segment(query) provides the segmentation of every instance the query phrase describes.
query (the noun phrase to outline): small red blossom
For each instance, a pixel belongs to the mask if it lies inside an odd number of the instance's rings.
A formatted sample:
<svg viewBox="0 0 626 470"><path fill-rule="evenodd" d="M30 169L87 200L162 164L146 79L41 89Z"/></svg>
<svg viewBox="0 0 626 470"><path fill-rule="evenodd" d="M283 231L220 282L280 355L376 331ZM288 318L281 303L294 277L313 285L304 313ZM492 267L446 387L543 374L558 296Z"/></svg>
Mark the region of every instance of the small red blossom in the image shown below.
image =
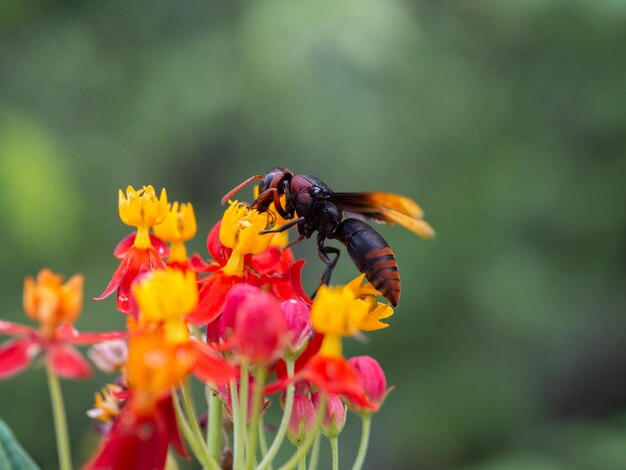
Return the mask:
<svg viewBox="0 0 626 470"><path fill-rule="evenodd" d="M125 254L120 264L103 293L99 296L92 299L96 301L105 299L117 290L116 301L117 309L121 312L126 314L133 313L131 298L132 295L131 286L134 280L141 275L156 269L164 269L165 265L158 251L151 246L146 248L139 248L133 245Z"/></svg>
<svg viewBox="0 0 626 470"><path fill-rule="evenodd" d="M293 402L293 406L288 426L287 436L291 443L297 446L302 443L313 428L316 418L316 408L311 397L311 389L310 384L305 381L302 381L295 384L295 388Z"/></svg>
<svg viewBox="0 0 626 470"><path fill-rule="evenodd" d="M387 389L387 384L385 375L383 370L379 363L375 359L370 356L364 355L349 359L348 362L358 373L363 383L364 389L369 401L374 405L376 410L381 406L386 396L391 389ZM358 407L358 403L354 403Z"/></svg>
<svg viewBox="0 0 626 470"><path fill-rule="evenodd" d="M185 459L190 458L184 447L177 423L171 395L161 398L151 413L145 414L138 411L132 402L136 397L131 397L93 458L86 466L86 470L107 470L121 468L131 468L135 470L151 470L164 468L169 444Z"/></svg>
<svg viewBox="0 0 626 470"><path fill-rule="evenodd" d="M333 394L328 394L326 408L324 416L322 420L321 430L324 435L329 438L335 437L342 431L346 421L347 413L347 408L343 403L339 395ZM317 410L318 409L321 397L320 393L318 391L312 395L312 400Z"/></svg>
<svg viewBox="0 0 626 470"><path fill-rule="evenodd" d="M91 376L91 368L87 362L72 344L87 344L116 339L123 337L124 333L119 332L103 333L80 333L69 324L65 323L57 328L52 335L44 334L37 330L26 326L0 320L0 334L17 336L17 339L9 341L0 346L0 379L8 378L21 372L29 366L41 352L44 356L46 361L58 376L69 379L81 379Z"/></svg>

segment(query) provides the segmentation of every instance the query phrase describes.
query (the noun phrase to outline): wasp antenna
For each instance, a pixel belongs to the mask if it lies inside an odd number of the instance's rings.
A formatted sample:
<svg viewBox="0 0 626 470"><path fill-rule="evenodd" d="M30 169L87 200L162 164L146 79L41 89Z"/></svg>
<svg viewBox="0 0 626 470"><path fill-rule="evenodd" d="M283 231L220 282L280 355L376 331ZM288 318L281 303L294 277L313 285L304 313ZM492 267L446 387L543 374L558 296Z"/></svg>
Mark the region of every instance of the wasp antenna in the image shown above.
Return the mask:
<svg viewBox="0 0 626 470"><path fill-rule="evenodd" d="M225 205L226 203L231 197L253 181L256 180L263 180L263 176L261 175L254 175L238 185L226 194L221 200L221 205Z"/></svg>

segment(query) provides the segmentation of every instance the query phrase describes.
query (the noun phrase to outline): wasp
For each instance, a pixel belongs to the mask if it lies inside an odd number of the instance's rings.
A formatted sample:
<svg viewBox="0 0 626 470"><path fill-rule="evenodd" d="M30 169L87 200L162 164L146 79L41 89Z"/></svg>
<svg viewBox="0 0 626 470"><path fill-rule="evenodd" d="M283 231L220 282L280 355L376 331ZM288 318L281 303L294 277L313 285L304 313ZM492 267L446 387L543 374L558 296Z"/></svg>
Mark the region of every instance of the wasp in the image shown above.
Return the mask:
<svg viewBox="0 0 626 470"><path fill-rule="evenodd" d="M340 249L324 245L327 239L335 239L344 244L354 264L373 286L382 293L394 307L398 304L400 296L400 276L394 253L386 241L366 220L382 223L398 224L424 238L434 238L434 230L423 218L423 209L410 198L398 194L383 192L334 192L326 184L316 177L298 174L284 168L274 168L265 175L254 175L237 186L225 195L221 202L223 206L230 197L255 180L260 180L259 194L250 206L260 212L268 211L272 202L277 213L288 222L280 227L262 232L267 233L281 232L297 225L299 236L295 242L310 238L317 231L318 256L327 265L319 284L329 284L332 272L338 262ZM285 196L283 205L280 196Z"/></svg>

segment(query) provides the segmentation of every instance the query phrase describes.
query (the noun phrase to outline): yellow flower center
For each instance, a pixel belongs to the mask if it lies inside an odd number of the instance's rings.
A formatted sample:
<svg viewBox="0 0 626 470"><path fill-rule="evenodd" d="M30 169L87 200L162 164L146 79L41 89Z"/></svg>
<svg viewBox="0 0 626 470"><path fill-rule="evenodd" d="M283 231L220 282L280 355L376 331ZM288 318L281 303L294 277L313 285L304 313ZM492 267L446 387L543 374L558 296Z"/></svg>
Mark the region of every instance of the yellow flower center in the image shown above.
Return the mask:
<svg viewBox="0 0 626 470"><path fill-rule="evenodd" d="M347 286L337 287L321 286L311 309L311 317L313 328L317 331L325 335L321 350L321 354L329 356L341 356L341 337L357 333L369 313L369 306L367 302L357 298L353 290Z"/></svg>
<svg viewBox="0 0 626 470"><path fill-rule="evenodd" d="M140 320L141 324L164 322L165 339L168 343L179 344L188 341L189 333L185 318L196 307L198 300L198 293L195 273L191 271L184 273L178 270L167 269L152 272L148 277L133 286L133 293L140 311Z"/></svg>
<svg viewBox="0 0 626 470"><path fill-rule="evenodd" d="M267 228L268 214L260 212L236 201L230 203L229 207L224 213L220 229L220 240L226 246L233 249L231 256L223 270L226 275L242 277L244 269L244 255L249 254L258 254L267 248L272 240L274 234L260 234Z"/></svg>
<svg viewBox="0 0 626 470"><path fill-rule="evenodd" d="M104 422L110 422L120 414L121 410L121 405L120 400L116 398L114 394L122 391L122 387L112 384L108 384L102 388L100 393L96 392L95 395L95 399L94 408L87 412L88 416L94 419L98 419Z"/></svg>
<svg viewBox="0 0 626 470"><path fill-rule="evenodd" d="M170 261L183 261L187 260L187 254L184 242L193 238L197 231L197 226L196 219L193 207L190 203L181 203L175 202L169 205L169 209L164 221L160 225L155 225L153 229L156 236L165 241L170 242Z"/></svg>
<svg viewBox="0 0 626 470"><path fill-rule="evenodd" d="M126 224L132 226L137 227L137 235L134 243L136 247L145 248L151 246L149 238L149 228L163 222L167 216L168 208L167 197L165 189L162 189L160 197L158 199L153 187L150 185L136 191L132 186L128 186L125 194L119 189L119 198L118 207L121 220Z"/></svg>

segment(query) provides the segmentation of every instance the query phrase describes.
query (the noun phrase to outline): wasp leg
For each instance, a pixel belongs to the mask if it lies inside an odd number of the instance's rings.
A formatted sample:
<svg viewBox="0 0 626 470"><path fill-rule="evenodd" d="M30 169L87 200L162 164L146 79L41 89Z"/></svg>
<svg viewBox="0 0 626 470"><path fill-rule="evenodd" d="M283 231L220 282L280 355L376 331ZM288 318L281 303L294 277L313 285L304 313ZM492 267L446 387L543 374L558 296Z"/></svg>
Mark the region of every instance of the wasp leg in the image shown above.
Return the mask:
<svg viewBox="0 0 626 470"><path fill-rule="evenodd" d="M330 281L333 269L334 269L338 261L340 254L340 250L337 248L324 246L323 239L318 239L318 256L327 266L321 278L318 286L314 292L311 297L313 299L322 285L328 285ZM330 259L329 255L335 255L334 259Z"/></svg>
<svg viewBox="0 0 626 470"><path fill-rule="evenodd" d="M262 234L275 233L279 233L285 231L303 221L304 221L304 217L301 217L290 221L282 226L276 229L265 230L258 233Z"/></svg>
<svg viewBox="0 0 626 470"><path fill-rule="evenodd" d="M307 237L302 236L298 236L295 240L293 240L286 245L285 248L285 249L290 248L298 243L299 243L305 239Z"/></svg>
<svg viewBox="0 0 626 470"><path fill-rule="evenodd" d="M260 202L263 202L269 199L272 199L277 213L283 218L288 220L292 218L293 214L288 212L284 210L280 201L280 196L277 188L269 188L258 195L256 199L252 203L250 207L253 208L257 207Z"/></svg>

